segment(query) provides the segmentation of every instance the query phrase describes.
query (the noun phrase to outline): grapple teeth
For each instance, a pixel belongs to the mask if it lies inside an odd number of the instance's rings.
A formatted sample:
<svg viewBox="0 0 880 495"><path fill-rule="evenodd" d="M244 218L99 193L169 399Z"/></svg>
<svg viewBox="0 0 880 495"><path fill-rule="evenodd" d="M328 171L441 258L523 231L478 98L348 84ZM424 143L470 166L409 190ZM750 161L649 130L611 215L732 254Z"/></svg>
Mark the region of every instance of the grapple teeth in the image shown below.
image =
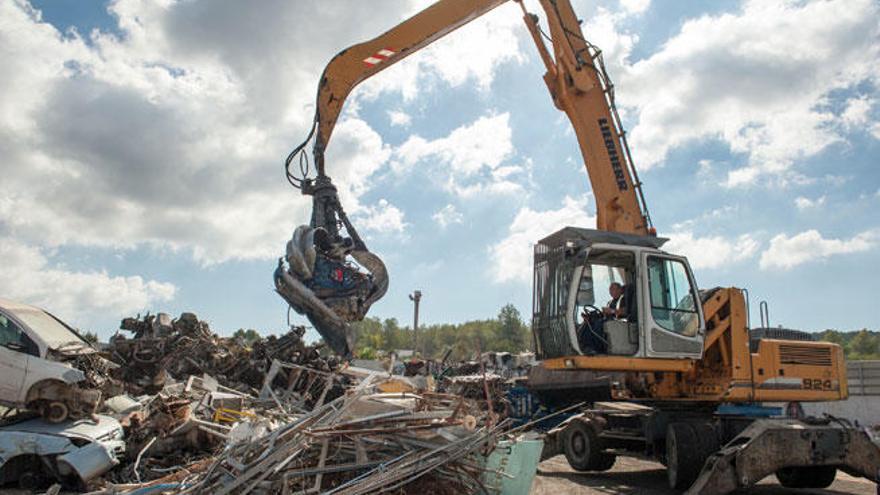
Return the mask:
<svg viewBox="0 0 880 495"><path fill-rule="evenodd" d="M306 316L328 345L336 354L348 359L352 353L353 336L351 326L315 295L313 291L294 277L285 269L283 264L279 262L279 266L275 273L275 282L276 290L295 311Z"/></svg>
<svg viewBox="0 0 880 495"><path fill-rule="evenodd" d="M349 254L367 273L360 271L346 260L347 255L340 253L340 243L330 246L320 246L327 240L327 234L307 225L301 225L295 230L291 240L287 243L286 256L280 260L274 276L276 290L295 311L306 316L332 350L343 357L350 357L353 350L353 331L349 322L363 320L371 305L377 301L386 293L388 286L388 275L386 267L379 257L368 251L360 240L354 244L354 249L348 249Z"/></svg>

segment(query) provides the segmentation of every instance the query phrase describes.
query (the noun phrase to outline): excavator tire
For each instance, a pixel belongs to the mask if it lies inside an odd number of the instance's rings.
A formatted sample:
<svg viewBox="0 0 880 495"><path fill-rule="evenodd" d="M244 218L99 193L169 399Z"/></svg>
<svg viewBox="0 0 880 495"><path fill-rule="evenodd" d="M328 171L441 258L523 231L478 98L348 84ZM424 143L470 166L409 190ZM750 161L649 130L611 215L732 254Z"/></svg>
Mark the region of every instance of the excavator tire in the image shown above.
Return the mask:
<svg viewBox="0 0 880 495"><path fill-rule="evenodd" d="M564 441L563 450L567 461L572 468L578 471L605 471L611 468L616 460L615 456L603 452L600 445L601 440L593 427L582 421L573 421L567 425L563 434Z"/></svg>
<svg viewBox="0 0 880 495"><path fill-rule="evenodd" d="M721 445L718 434L712 424L707 421L705 422L695 422L690 424L697 438L697 444L694 448L699 449L697 453L699 466L697 471L701 470L706 460L714 453L720 449Z"/></svg>
<svg viewBox="0 0 880 495"><path fill-rule="evenodd" d="M831 485L836 477L837 469L835 466L812 466L810 467L789 467L778 470L775 474L781 485L787 488L825 488Z"/></svg>
<svg viewBox="0 0 880 495"><path fill-rule="evenodd" d="M688 423L670 423L667 429L666 444L667 476L670 488L677 490L684 490L691 486L697 478L706 460L702 453L703 448L699 448L700 440L694 427Z"/></svg>

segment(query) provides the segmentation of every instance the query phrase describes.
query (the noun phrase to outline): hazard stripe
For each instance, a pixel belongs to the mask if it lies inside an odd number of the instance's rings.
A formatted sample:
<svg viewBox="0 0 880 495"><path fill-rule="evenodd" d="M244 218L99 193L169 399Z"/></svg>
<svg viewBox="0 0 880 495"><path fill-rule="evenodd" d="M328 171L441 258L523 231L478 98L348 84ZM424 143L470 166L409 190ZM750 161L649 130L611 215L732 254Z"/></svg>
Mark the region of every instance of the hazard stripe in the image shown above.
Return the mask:
<svg viewBox="0 0 880 495"><path fill-rule="evenodd" d="M392 50L386 48L380 50L371 56L363 60L365 64L372 67L382 62L397 53Z"/></svg>

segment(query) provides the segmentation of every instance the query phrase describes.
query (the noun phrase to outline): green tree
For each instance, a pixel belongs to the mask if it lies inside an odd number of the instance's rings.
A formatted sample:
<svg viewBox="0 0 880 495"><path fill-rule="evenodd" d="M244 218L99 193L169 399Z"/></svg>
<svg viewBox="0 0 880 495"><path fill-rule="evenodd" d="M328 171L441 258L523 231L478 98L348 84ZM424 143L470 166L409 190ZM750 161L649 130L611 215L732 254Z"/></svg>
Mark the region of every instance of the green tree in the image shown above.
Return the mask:
<svg viewBox="0 0 880 495"><path fill-rule="evenodd" d="M846 339L842 333L832 329L828 329L818 335L818 340L838 344L842 346L846 345Z"/></svg>
<svg viewBox="0 0 880 495"><path fill-rule="evenodd" d="M851 340L849 347L854 359L872 359L880 355L880 344L876 335L873 334L866 329L862 329Z"/></svg>
<svg viewBox="0 0 880 495"><path fill-rule="evenodd" d="M385 347L383 348L387 351L397 350L399 348L407 348L411 347L411 343L403 342L402 336L402 331L396 318L389 318L384 320L382 327L382 331L384 338Z"/></svg>
<svg viewBox="0 0 880 495"><path fill-rule="evenodd" d="M524 325L520 313L513 304L507 304L501 308L498 317L500 328L497 343L499 348L494 350L512 352L520 352L525 349L524 340Z"/></svg>
<svg viewBox="0 0 880 495"><path fill-rule="evenodd" d="M358 322L353 322L351 326L353 330L355 341L355 349L353 350L357 355L359 349L370 347L374 352L379 349L384 349L384 337L382 324L378 318L367 318Z"/></svg>
<svg viewBox="0 0 880 495"><path fill-rule="evenodd" d="M232 334L232 338L241 338L247 345L251 345L262 338L260 334L256 330L252 329L248 329L246 330L241 328Z"/></svg>
<svg viewBox="0 0 880 495"><path fill-rule="evenodd" d="M89 331L82 334L83 339L86 340L89 344L94 345L100 342L97 334L95 332Z"/></svg>

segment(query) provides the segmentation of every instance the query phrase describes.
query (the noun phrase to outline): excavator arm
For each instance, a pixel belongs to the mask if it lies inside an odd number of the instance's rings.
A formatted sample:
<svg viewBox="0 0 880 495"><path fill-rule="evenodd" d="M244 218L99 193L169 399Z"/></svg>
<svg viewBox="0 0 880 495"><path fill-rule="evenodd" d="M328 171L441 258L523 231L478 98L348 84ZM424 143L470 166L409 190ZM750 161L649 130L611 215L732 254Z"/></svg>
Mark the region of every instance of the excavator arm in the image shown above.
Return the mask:
<svg viewBox="0 0 880 495"><path fill-rule="evenodd" d="M548 50L536 15L528 13L521 2L525 22L547 70L544 79L556 107L566 114L576 135L595 198L597 210L597 229L631 234L654 235L641 187L614 103L614 87L604 68L601 51L585 39L569 0L539 0L547 16L553 55Z"/></svg>
<svg viewBox="0 0 880 495"><path fill-rule="evenodd" d="M440 0L374 39L348 47L337 54L326 66L319 83L315 120L317 127L313 151L319 175L323 172L323 155L346 99L355 86L374 75L507 1L503 0Z"/></svg>
<svg viewBox="0 0 880 495"><path fill-rule="evenodd" d="M335 187L326 172L324 156L334 128L347 97L356 85L501 4L507 0L440 0L376 38L347 48L336 55L325 68L319 83L313 127L308 137L287 159L287 177L292 184L314 198L311 225L298 227L275 274L276 289L294 310L306 315L332 348L342 355L350 355L352 342L349 323L363 318L371 305L384 295L388 285L387 271L381 260L369 251L344 212ZM645 235L654 233L614 104L613 87L605 71L600 51L586 41L569 0L539 0L547 18L550 36L542 32L536 15L527 12L521 0L516 0L522 8L525 21L547 70L544 78L555 105L568 116L577 137L597 205L597 227L602 230ZM305 148L312 139L316 177L309 178ZM290 171L299 159L300 175ZM545 44L543 37L549 38L551 49ZM350 262L354 259L366 273Z"/></svg>
<svg viewBox="0 0 880 495"><path fill-rule="evenodd" d="M547 70L544 79L556 107L567 115L576 134L597 204L597 229L636 234L653 233L638 178L614 104L614 88L605 70L600 51L585 39L569 0L540 0L550 29L551 54L544 41L537 16L527 12L521 0L517 0L523 10L524 20ZM317 127L313 151L319 176L324 172L323 155L347 97L356 85L458 28L490 11L508 0L440 0L376 38L350 47L337 54L326 67L320 81L315 119Z"/></svg>

